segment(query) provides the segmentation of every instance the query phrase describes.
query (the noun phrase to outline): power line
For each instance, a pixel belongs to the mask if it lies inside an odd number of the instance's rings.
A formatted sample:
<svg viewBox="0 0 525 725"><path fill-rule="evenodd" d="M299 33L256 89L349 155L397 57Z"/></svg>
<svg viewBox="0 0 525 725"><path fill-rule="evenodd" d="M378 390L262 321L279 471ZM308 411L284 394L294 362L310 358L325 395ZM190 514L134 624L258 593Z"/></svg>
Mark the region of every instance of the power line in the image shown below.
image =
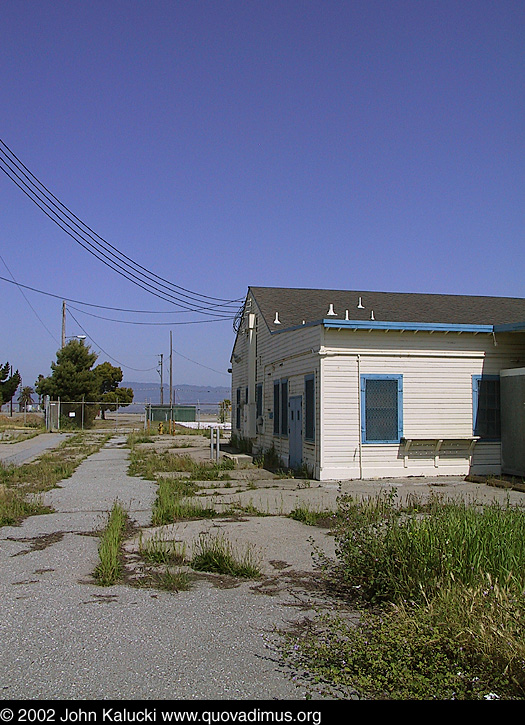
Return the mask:
<svg viewBox="0 0 525 725"><path fill-rule="evenodd" d="M29 198L56 224L87 251L108 267L136 285L156 296L184 309L209 316L211 310L235 313L231 305L238 305L241 300L228 300L191 291L168 281L137 263L97 234L74 214L35 177L1 139L0 142L0 167L16 186Z"/></svg>
<svg viewBox="0 0 525 725"><path fill-rule="evenodd" d="M139 314L162 315L184 314L187 310L178 310L162 311L146 310L123 308L97 304L78 300L62 295L52 293L27 285L21 283L17 281L0 276L0 280L24 289L56 299L63 300L88 307L112 311ZM195 324L202 322L220 321L233 319L229 316L204 321L200 320L196 322L190 321L183 323L165 323L168 324Z"/></svg>
<svg viewBox="0 0 525 725"><path fill-rule="evenodd" d="M25 285L20 285L15 279L12 273L7 264L0 254L0 259L6 268L8 272L11 276L13 280L4 280L10 282L11 282L17 286L20 292L35 315L39 321L45 329L58 345L58 341L57 339L45 324L37 312L32 305L23 291L22 287Z"/></svg>
<svg viewBox="0 0 525 725"><path fill-rule="evenodd" d="M149 322L130 320L121 320L98 315L72 307L78 312L102 320L123 324L150 326L174 326L196 324L205 324L213 322L226 321L230 321L232 317L218 317L211 319L192 321L185 321L175 322L171 321L165 322Z"/></svg>
<svg viewBox="0 0 525 725"><path fill-rule="evenodd" d="M83 332L92 342L102 352L112 360L122 367L132 370L136 372L148 372L157 368L155 366L151 368L143 369L138 369L124 364L119 361L113 357L98 344L89 334L76 319L71 312L67 309L68 313L74 321Z"/></svg>
<svg viewBox="0 0 525 725"><path fill-rule="evenodd" d="M66 308L68 313L74 321L87 337L106 355L115 362L116 362L121 366L137 372L148 372L157 368L156 367L145 369L147 370L133 368L122 363L112 357L95 341L78 321L71 312L69 308ZM171 351L177 355L190 362L204 368L221 375L229 376L229 374L210 367L191 359L172 348Z"/></svg>

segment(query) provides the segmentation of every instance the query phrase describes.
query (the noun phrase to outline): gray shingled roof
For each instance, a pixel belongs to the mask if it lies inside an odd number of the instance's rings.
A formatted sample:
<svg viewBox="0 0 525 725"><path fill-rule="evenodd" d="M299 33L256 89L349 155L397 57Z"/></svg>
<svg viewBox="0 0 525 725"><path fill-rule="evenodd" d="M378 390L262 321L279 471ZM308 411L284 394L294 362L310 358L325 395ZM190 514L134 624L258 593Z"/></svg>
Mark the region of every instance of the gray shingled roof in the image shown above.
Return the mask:
<svg viewBox="0 0 525 725"><path fill-rule="evenodd" d="M525 322L525 299L517 298L408 293L289 288L249 287L270 330L280 330L325 319L344 320L348 309L349 320L369 321L373 310L375 321L405 323L422 323L460 325L498 325ZM328 317L329 305L333 305L336 317ZM273 324L277 312L281 325ZM364 309L358 308L360 298Z"/></svg>

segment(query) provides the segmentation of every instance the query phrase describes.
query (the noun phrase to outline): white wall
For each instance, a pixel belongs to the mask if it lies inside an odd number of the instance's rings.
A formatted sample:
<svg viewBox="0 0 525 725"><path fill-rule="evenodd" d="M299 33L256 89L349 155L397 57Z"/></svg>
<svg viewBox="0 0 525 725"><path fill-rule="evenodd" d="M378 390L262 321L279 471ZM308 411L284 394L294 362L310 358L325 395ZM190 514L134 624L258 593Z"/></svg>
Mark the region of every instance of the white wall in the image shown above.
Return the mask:
<svg viewBox="0 0 525 725"><path fill-rule="evenodd" d="M477 442L471 462L468 441L444 441L437 460L434 456L435 442L413 444L406 459L403 444L366 444L361 442L359 406L359 375L374 374L394 374L403 376L403 433L405 437L451 438L455 436L472 436L473 416L472 375L499 373L500 369L515 366L525 357L525 347L517 335L499 335L495 347L492 335L458 333L362 332L326 330L322 352L322 450L320 480L376 477L467 474L470 470L474 473L500 473L500 443Z"/></svg>

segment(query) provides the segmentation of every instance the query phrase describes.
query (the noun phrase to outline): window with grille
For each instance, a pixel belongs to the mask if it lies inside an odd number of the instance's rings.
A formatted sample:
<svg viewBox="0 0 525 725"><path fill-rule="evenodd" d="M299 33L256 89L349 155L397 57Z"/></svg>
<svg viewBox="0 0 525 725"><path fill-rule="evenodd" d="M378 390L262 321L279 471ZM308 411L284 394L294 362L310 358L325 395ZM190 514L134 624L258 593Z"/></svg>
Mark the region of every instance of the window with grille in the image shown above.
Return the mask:
<svg viewBox="0 0 525 725"><path fill-rule="evenodd" d="M400 441L402 434L402 376L383 375L385 376L361 376L361 413L362 439L364 443L396 443Z"/></svg>
<svg viewBox="0 0 525 725"><path fill-rule="evenodd" d="M500 380L499 376L483 376L473 376L473 433L482 439L489 440L499 440L501 436L500 419Z"/></svg>

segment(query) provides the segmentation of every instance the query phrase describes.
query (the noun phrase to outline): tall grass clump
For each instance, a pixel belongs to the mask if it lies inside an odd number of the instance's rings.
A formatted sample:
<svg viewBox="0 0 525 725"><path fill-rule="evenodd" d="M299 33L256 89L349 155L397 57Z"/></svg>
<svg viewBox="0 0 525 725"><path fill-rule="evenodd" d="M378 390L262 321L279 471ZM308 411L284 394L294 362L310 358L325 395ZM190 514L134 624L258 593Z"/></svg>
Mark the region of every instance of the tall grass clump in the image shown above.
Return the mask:
<svg viewBox="0 0 525 725"><path fill-rule="evenodd" d="M324 617L301 634L287 638L286 656L337 698L442 700L525 699L525 509L495 503L483 506L434 497L424 504L413 498L404 507L396 506L394 494L363 501L344 496L340 499L336 534L338 559L333 573L347 586L339 591L359 612L358 622L339 617Z"/></svg>
<svg viewBox="0 0 525 725"><path fill-rule="evenodd" d="M141 532L139 539L139 552L141 556L149 562L156 564L183 564L186 559L186 544L183 542L179 542L164 538L159 534L145 538Z"/></svg>
<svg viewBox="0 0 525 725"><path fill-rule="evenodd" d="M199 500L191 497L195 490L192 482L182 479L161 478L158 482L157 494L152 511L152 525L157 526L173 523L180 520L202 518L210 518L217 515L216 509L206 506Z"/></svg>
<svg viewBox="0 0 525 725"><path fill-rule="evenodd" d="M0 526L11 526L19 524L25 518L33 515L51 513L51 508L44 505L38 498L26 499L20 492L15 489L8 488L7 486L0 484Z"/></svg>
<svg viewBox="0 0 525 725"><path fill-rule="evenodd" d="M221 535L213 536L202 535L196 542L191 565L194 570L223 574L235 577L246 578L257 578L261 575L259 564L252 547L248 546L241 552L237 552L231 542Z"/></svg>
<svg viewBox="0 0 525 725"><path fill-rule="evenodd" d="M99 562L94 572L94 577L101 586L109 586L117 582L122 572L122 545L125 531L128 521L128 517L126 512L117 500L111 510L108 517L107 523L101 535L98 551L99 557Z"/></svg>
<svg viewBox="0 0 525 725"><path fill-rule="evenodd" d="M525 584L525 511L519 508L495 503L481 507L476 507L460 501L433 499L429 504L402 511L390 498L361 504L348 497L342 497L339 503L339 526L336 536L343 580L354 588L358 587L369 599L397 601L405 599L420 600L423 596L430 597L452 582L459 582L466 586L477 586L488 574L495 583L522 590Z"/></svg>

